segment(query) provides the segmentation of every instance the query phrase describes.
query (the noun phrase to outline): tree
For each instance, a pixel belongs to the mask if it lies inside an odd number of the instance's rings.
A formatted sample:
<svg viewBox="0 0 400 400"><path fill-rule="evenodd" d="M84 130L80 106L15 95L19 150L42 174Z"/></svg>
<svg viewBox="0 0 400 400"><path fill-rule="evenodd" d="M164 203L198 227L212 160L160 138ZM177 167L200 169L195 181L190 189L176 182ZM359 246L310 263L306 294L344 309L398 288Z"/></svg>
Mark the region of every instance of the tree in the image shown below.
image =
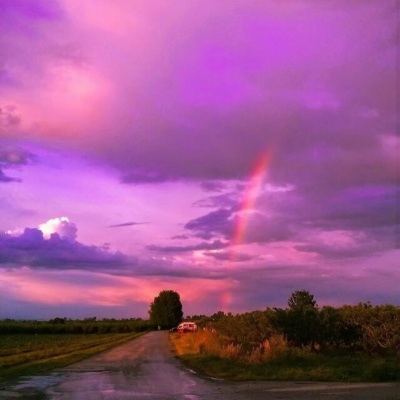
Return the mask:
<svg viewBox="0 0 400 400"><path fill-rule="evenodd" d="M168 329L177 326L182 320L183 314L182 310L182 306L179 294L172 290L163 290L154 299L150 306L149 314L151 323L160 326L164 329Z"/></svg>
<svg viewBox="0 0 400 400"><path fill-rule="evenodd" d="M291 311L292 310L302 310L309 307L312 308L317 308L316 301L314 300L314 296L307 291L306 290L302 290L300 291L296 291L291 294L291 296L288 301L288 305Z"/></svg>
<svg viewBox="0 0 400 400"><path fill-rule="evenodd" d="M312 350L318 338L318 334L320 329L319 313L314 296L307 291L303 290L293 292L288 301L289 310L276 310L276 323L285 334L290 342L296 346L309 346Z"/></svg>

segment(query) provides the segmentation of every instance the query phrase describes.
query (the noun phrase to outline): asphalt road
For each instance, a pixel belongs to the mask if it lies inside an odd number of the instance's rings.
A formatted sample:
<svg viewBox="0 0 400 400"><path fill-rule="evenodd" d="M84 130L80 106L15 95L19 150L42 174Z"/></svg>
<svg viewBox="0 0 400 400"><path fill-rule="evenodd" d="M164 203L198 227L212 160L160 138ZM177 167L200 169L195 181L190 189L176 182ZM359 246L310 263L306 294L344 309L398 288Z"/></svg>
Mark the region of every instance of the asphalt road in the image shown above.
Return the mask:
<svg viewBox="0 0 400 400"><path fill-rule="evenodd" d="M168 338L168 334L164 332L152 332L123 345L48 375L22 379L18 384L0 391L0 399L10 400L15 398L37 400L53 399L62 400L102 400L143 399L198 400L202 399L213 400L219 399L228 400L249 399L253 400L272 399L290 400L294 399L311 400L317 399L366 400L400 400L400 383L369 384L315 383L273 382L236 382L218 381L200 377L185 368L174 358Z"/></svg>

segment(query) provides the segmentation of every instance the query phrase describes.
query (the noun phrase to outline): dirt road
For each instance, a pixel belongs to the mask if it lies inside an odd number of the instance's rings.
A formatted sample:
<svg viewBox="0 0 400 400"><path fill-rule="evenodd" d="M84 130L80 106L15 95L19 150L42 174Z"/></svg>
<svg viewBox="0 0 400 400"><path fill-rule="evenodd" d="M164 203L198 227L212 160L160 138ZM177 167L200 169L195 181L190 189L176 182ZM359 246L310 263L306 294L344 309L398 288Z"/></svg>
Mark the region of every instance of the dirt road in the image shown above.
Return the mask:
<svg viewBox="0 0 400 400"><path fill-rule="evenodd" d="M370 400L400 400L400 384L337 384L274 382L247 382L233 383L202 378L187 370L173 357L166 332L152 332L128 343L48 375L23 379L18 384L0 391L0 399L31 399L42 400L46 399L63 400L123 400L127 399L198 400L202 399L213 400L221 399L226 400L296 399L309 400L313 399Z"/></svg>

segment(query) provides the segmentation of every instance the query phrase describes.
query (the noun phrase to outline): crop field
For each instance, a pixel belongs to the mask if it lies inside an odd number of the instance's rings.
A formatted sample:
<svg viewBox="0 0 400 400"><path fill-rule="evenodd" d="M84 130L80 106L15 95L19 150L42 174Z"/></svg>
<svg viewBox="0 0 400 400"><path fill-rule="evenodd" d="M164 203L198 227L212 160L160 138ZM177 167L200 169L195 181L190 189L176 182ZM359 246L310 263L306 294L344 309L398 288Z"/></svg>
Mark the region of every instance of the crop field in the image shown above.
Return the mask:
<svg viewBox="0 0 400 400"><path fill-rule="evenodd" d="M26 334L16 334L10 335L6 334L0 335L0 379L9 379L26 374L32 374L45 372L55 368L62 367L81 360L85 358L115 346L126 342L142 334L137 333L129 333L125 334Z"/></svg>

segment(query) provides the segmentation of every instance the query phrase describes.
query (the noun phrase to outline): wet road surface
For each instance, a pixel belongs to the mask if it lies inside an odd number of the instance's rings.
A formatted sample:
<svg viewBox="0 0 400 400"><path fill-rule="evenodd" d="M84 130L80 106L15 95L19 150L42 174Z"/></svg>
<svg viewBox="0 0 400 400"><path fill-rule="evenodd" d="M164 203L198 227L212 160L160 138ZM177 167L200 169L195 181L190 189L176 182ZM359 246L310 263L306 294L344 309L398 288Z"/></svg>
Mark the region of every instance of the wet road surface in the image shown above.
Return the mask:
<svg viewBox="0 0 400 400"><path fill-rule="evenodd" d="M11 387L1 388L0 399L63 400L123 400L127 399L172 400L214 400L218 399L229 400L249 399L253 400L270 399L290 400L295 399L307 400L322 399L361 400L400 400L400 383L362 384L271 382L229 382L201 378L185 368L174 358L168 338L168 334L164 332L152 332L130 342L80 362L47 375L21 379L19 383Z"/></svg>

